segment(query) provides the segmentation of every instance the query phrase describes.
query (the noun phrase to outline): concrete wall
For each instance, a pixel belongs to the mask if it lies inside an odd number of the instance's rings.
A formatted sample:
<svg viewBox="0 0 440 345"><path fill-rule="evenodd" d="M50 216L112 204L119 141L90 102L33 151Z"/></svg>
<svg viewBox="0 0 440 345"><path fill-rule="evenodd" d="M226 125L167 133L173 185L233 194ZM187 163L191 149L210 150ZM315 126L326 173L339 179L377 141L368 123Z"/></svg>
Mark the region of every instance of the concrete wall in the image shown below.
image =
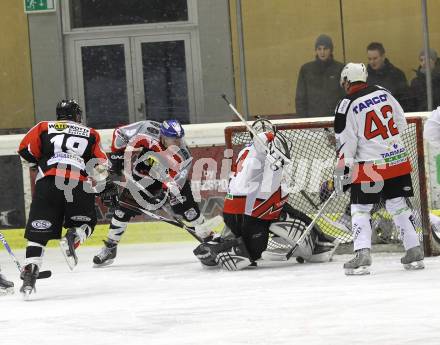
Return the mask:
<svg viewBox="0 0 440 345"><path fill-rule="evenodd" d="M36 121L48 120L56 118L55 109L57 102L65 96L64 58L63 53L61 29L59 17L60 10L58 5L57 13L29 14L30 41L32 68L32 73Z"/></svg>
<svg viewBox="0 0 440 345"><path fill-rule="evenodd" d="M34 125L34 111L32 95L32 86L28 30L27 16L24 12L23 1L11 0L2 0L2 8L0 12L0 45L1 49L0 60L0 128L28 128Z"/></svg>
<svg viewBox="0 0 440 345"><path fill-rule="evenodd" d="M231 37L229 18L229 11L228 0L203 0L198 2L198 15L200 44L202 68L204 111L198 118L200 123L205 122L218 122L231 120L230 112L221 96L223 93L229 95L232 100L235 98L233 72Z"/></svg>

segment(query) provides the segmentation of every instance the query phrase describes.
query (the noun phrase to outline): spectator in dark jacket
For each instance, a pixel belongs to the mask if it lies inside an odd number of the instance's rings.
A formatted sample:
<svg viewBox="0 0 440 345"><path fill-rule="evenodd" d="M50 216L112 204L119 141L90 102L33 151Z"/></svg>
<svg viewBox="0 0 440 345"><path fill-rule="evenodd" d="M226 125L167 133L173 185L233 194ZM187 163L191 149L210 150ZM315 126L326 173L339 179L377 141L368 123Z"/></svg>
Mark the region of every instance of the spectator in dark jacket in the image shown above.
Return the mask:
<svg viewBox="0 0 440 345"><path fill-rule="evenodd" d="M392 94L399 102L402 106L404 110L408 110L409 100L409 89L406 77L403 71L393 65L385 56L385 50L381 42L372 42L367 47L367 51L368 65L367 69L368 73L367 83L370 85L378 85L383 87L390 91Z"/></svg>
<svg viewBox="0 0 440 345"><path fill-rule="evenodd" d="M301 68L299 73L296 91L296 114L300 117L317 117L332 116L337 103L344 93L339 83L340 74L344 65L333 59L333 44L331 38L326 35L320 35L315 42L315 47L316 57L314 61L304 64Z"/></svg>
<svg viewBox="0 0 440 345"><path fill-rule="evenodd" d="M427 98L426 75L426 59L424 50L422 50L419 55L420 66L415 70L416 76L410 83L410 88L411 104L410 111L429 111L432 109L428 109ZM440 104L440 60L435 50L430 49L429 53L431 74L432 86L433 109L437 108Z"/></svg>

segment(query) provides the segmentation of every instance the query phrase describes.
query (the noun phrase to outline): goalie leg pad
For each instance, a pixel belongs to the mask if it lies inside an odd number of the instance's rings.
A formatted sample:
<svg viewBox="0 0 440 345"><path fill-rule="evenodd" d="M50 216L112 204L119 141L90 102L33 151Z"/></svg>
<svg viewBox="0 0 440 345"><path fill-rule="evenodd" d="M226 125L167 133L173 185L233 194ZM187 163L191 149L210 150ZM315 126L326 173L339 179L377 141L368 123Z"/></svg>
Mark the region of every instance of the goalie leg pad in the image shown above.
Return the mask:
<svg viewBox="0 0 440 345"><path fill-rule="evenodd" d="M295 223L287 221L281 222L275 222L270 225L269 230L273 233L285 240L290 246L294 246L305 230L307 228L304 226L295 226ZM310 231L310 232L303 241L297 248L293 253L292 256L297 257L301 257L304 259L308 260L313 254L315 243L316 234L315 231Z"/></svg>
<svg viewBox="0 0 440 345"><path fill-rule="evenodd" d="M322 242L318 240L316 242L313 254L310 258L307 259L307 262L319 263L331 261L334 254L336 250L340 243L341 242L337 239L333 242Z"/></svg>
<svg viewBox="0 0 440 345"><path fill-rule="evenodd" d="M231 241L227 241L231 247L228 249L218 253L215 259L216 263L224 269L231 271L235 271L240 270L247 267L251 265L251 261L249 258L249 254L243 241L241 237Z"/></svg>

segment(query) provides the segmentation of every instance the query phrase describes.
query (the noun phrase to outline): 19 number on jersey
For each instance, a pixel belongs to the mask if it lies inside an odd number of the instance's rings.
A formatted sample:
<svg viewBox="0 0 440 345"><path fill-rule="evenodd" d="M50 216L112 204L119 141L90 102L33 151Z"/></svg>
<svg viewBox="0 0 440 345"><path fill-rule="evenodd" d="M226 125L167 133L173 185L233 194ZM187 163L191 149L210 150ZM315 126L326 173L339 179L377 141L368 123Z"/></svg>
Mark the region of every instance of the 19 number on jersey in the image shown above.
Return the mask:
<svg viewBox="0 0 440 345"><path fill-rule="evenodd" d="M81 157L84 153L87 148L88 144L88 140L84 138L80 137L72 136L67 136L67 140L65 134L59 134L50 139L54 146L54 153L67 152L65 153L73 154L77 155Z"/></svg>
<svg viewBox="0 0 440 345"><path fill-rule="evenodd" d="M365 138L369 140L374 138L380 135L383 139L387 139L392 136L399 134L398 130L396 126L392 117L392 108L390 105L384 105L380 110L382 117L378 116L374 110L370 111L366 114L364 133ZM391 118L388 119L389 115L391 115Z"/></svg>

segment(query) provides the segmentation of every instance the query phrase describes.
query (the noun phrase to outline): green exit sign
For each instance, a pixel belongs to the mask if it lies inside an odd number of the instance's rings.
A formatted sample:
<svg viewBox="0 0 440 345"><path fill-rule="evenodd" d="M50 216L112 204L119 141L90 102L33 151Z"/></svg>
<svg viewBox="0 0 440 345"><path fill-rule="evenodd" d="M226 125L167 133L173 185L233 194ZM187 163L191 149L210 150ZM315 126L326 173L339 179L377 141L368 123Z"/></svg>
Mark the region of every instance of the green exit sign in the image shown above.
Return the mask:
<svg viewBox="0 0 440 345"><path fill-rule="evenodd" d="M24 0L24 3L25 13L34 13L51 12L55 11L55 1L57 0Z"/></svg>

